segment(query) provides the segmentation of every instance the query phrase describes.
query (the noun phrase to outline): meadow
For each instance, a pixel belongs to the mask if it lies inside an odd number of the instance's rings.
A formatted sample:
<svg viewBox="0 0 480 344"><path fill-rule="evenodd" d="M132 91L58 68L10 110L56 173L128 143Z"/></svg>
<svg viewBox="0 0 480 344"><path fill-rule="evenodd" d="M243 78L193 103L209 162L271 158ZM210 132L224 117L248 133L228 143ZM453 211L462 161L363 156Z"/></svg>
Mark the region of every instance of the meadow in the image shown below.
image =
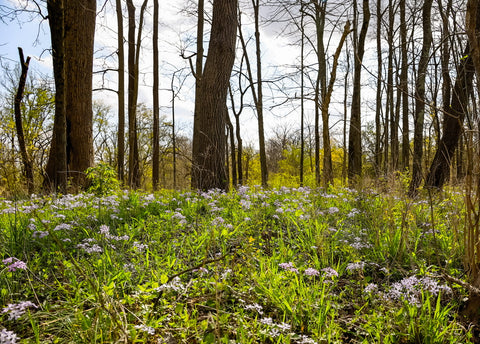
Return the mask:
<svg viewBox="0 0 480 344"><path fill-rule="evenodd" d="M163 191L155 194L120 191L108 194L81 194L0 201L0 343L353 343L474 343L474 328L461 314L469 291L454 281L467 279L463 263L464 198L461 194L450 191L413 199L398 194L342 189L283 188L266 191L258 187L242 187L229 193L213 191L203 193Z"/></svg>

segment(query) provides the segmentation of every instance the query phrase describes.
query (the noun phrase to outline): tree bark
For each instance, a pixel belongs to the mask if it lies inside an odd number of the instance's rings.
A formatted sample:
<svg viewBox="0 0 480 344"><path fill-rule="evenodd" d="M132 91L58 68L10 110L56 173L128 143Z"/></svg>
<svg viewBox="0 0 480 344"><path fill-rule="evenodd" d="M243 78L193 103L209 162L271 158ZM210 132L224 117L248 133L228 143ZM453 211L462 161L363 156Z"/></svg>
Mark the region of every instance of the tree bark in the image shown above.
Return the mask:
<svg viewBox="0 0 480 344"><path fill-rule="evenodd" d="M145 10L148 0L144 0L141 7L140 12L139 29L138 27L137 38L135 41L135 7L132 0L127 0L128 18L128 67L129 71L128 80L128 123L129 151L129 174L128 183L131 188L138 188L140 185L140 165L138 144L137 121L136 115L137 109L139 66L139 60L141 45L141 41L143 25L143 19Z"/></svg>
<svg viewBox="0 0 480 344"><path fill-rule="evenodd" d="M354 70L353 91L350 122L348 158L348 176L350 185L355 185L362 174L362 157L361 134L361 104L360 100L361 86L361 72L362 64L365 48L365 43L370 17L369 0L363 0L363 21L359 37L357 43L355 38L354 40L355 46ZM355 6L358 0L354 0ZM357 25L354 25L356 30Z"/></svg>
<svg viewBox="0 0 480 344"><path fill-rule="evenodd" d="M15 98L14 106L14 110L15 122L17 134L22 160L24 167L24 171L26 179L27 185L27 190L30 195L34 192L34 184L33 167L31 159L29 158L26 146L23 128L23 125L21 109L21 104L23 97L29 65L30 60L30 56L28 56L26 62L25 60L22 48L18 48L21 66L21 74L17 91Z"/></svg>
<svg viewBox="0 0 480 344"><path fill-rule="evenodd" d="M333 185L334 181L333 174L333 170L329 124L329 115L328 111L330 103L334 85L336 78L336 73L338 64L338 60L344 43L350 31L350 22L347 21L344 28L339 44L334 55L333 63L329 81L321 107L323 131L323 145L324 151L323 168L324 186L327 187Z"/></svg>
<svg viewBox="0 0 480 344"><path fill-rule="evenodd" d="M198 108L196 121L198 125L194 128L193 139L192 188L203 190L215 188L226 190L228 186L226 182L225 159L225 105L231 71L234 64L237 21L237 0L213 0L213 15L209 47L203 75L199 87L196 97L200 100L197 104Z"/></svg>
<svg viewBox="0 0 480 344"><path fill-rule="evenodd" d="M408 109L409 102L408 93L408 48L407 37L406 14L406 0L400 0L400 26L401 48L401 63L400 86L402 93L402 167L404 171L409 170L410 158L409 126Z"/></svg>
<svg viewBox="0 0 480 344"><path fill-rule="evenodd" d="M157 190L159 181L159 162L160 158L159 135L159 63L158 40L158 17L159 5L158 0L154 0L153 27L153 126L152 159L152 180L153 190Z"/></svg>
<svg viewBox="0 0 480 344"><path fill-rule="evenodd" d="M51 145L44 181L44 187L48 189L65 193L67 189L67 151L66 100L65 96L66 92L65 76L65 41L64 37L65 25L64 0L47 0L48 17L50 29L54 77L55 83L55 111L52 140Z"/></svg>
<svg viewBox="0 0 480 344"><path fill-rule="evenodd" d="M315 175L316 185L319 186L321 182L320 163L320 118L322 110L322 104L325 100L327 84L326 83L326 60L325 56L326 54L323 40L324 38L326 7L327 1L319 1L312 4L315 6L315 15L316 43L317 47L316 52L317 62L318 66L317 75L315 86L315 95L314 99L315 103L315 126L314 130L315 134ZM323 133L323 136L329 136L329 134Z"/></svg>
<svg viewBox="0 0 480 344"><path fill-rule="evenodd" d="M431 45L433 40L431 29L431 10L433 0L426 0L423 5L422 10L423 40L422 49L418 67L418 71L415 88L415 102L414 125L414 143L413 162L412 179L409 188L409 195L414 196L417 192L417 190L420 185L422 180L423 138L425 103L425 83L428 64L430 58L429 54Z"/></svg>
<svg viewBox="0 0 480 344"><path fill-rule="evenodd" d="M467 14L467 29L469 40L458 68L457 69L457 79L453 90L451 103L449 111L445 111L443 125L443 130L439 145L431 165L425 186L428 187L442 188L446 181L449 179L450 167L462 130L463 124L467 110L468 102L468 98L471 93L473 86L473 78L476 72L475 57L476 56L470 44L471 40L470 37L477 40L477 45L480 31L480 4L475 7L468 7L469 10L473 10L476 12ZM475 20L472 20L472 15L476 16ZM471 25L475 25L472 30Z"/></svg>
<svg viewBox="0 0 480 344"><path fill-rule="evenodd" d="M117 145L117 177L120 182L123 183L125 179L124 162L125 164L125 66L124 39L123 20L121 0L116 0L117 33L118 54L118 122Z"/></svg>
<svg viewBox="0 0 480 344"><path fill-rule="evenodd" d="M382 149L381 151L382 127L381 123L382 121L382 98L383 72L382 39L381 35L382 17L383 18L381 4L382 6L382 0L377 0L377 6L376 10L377 20L376 36L377 54L377 80L376 101L375 124L375 171L378 177L382 168Z"/></svg>
<svg viewBox="0 0 480 344"><path fill-rule="evenodd" d="M70 0L65 2L65 55L66 77L66 111L67 133L67 159L70 181L74 187L85 187L87 182L85 174L86 170L93 165L93 120L92 97L93 58L96 12L96 0Z"/></svg>

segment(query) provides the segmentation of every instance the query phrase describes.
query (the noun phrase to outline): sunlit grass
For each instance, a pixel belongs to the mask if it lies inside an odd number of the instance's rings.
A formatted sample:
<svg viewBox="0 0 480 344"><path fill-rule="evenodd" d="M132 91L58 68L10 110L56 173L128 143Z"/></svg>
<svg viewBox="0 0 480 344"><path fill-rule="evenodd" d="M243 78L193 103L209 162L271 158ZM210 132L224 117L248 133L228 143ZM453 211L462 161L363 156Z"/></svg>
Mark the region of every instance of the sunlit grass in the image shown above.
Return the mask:
<svg viewBox="0 0 480 344"><path fill-rule="evenodd" d="M22 201L0 203L0 305L3 311L0 315L0 343L20 342L33 343L321 343L468 343L470 333L458 314L465 291L442 280L442 273L462 278L462 197L451 193L424 200L413 200L400 196L356 192L344 189L325 191L305 188L269 190L242 188L235 192L181 193L165 191L154 195L135 192L120 192L107 196L88 194L50 198L35 197ZM11 310L24 306L23 313L13 318Z"/></svg>

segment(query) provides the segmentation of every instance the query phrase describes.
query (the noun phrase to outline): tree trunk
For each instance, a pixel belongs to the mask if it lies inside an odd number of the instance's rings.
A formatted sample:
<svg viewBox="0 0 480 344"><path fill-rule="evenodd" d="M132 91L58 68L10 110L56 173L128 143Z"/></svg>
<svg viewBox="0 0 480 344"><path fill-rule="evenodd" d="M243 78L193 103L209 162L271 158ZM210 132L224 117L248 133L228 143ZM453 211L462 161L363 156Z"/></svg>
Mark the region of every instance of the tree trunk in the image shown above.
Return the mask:
<svg viewBox="0 0 480 344"><path fill-rule="evenodd" d="M354 52L355 50L354 67L353 91L351 111L349 137L348 162L348 172L349 184L354 185L358 182L362 172L362 157L361 134L361 104L360 100L361 84L361 73L362 63L365 47L365 41L370 18L369 0L363 0L363 21L359 37L357 43L355 38L354 41ZM354 4L356 8L357 0L354 0ZM358 27L355 24L355 29Z"/></svg>
<svg viewBox="0 0 480 344"><path fill-rule="evenodd" d="M259 0L252 0L252 4L254 9L255 27L256 56L257 80L257 100L255 104L256 105L258 125L259 141L260 164L261 170L261 178L263 187L268 187L268 177L267 160L265 146L264 121L263 114L263 98L262 77L261 54L260 38L259 23Z"/></svg>
<svg viewBox="0 0 480 344"><path fill-rule="evenodd" d="M94 42L96 11L96 0L70 0L65 2L65 55L66 77L66 111L67 133L67 159L70 181L74 187L86 187L85 171L93 165L93 120L92 97L92 82Z"/></svg>
<svg viewBox="0 0 480 344"><path fill-rule="evenodd" d="M386 122L386 126L390 125L390 142L386 139L386 146L390 145L390 159L386 158L386 171L395 171L398 166L398 129L396 125L396 114L394 104L394 69L393 65L394 53L394 23L395 19L394 14L395 9L392 0L389 0L389 13L388 17L389 19L387 39L389 48L388 55L387 85L387 114L388 122Z"/></svg>
<svg viewBox="0 0 480 344"><path fill-rule="evenodd" d="M457 69L457 79L453 90L451 103L449 111L444 113L443 131L439 146L433 159L425 186L430 187L442 188L449 177L450 167L462 130L463 123L467 110L469 96L473 87L473 77L476 71L475 58L475 53L470 45L471 39L477 40L478 47L478 34L480 31L480 14L479 5L467 8L475 13L467 13L467 29L469 40L465 52L461 55L467 57L461 59L460 65ZM471 19L474 15L475 20ZM471 25L475 25L472 29Z"/></svg>
<svg viewBox="0 0 480 344"><path fill-rule="evenodd" d="M433 0L426 0L423 5L422 10L423 40L422 49L418 67L417 77L416 81L415 100L414 129L414 142L413 163L412 178L409 189L410 195L415 195L419 186L420 186L422 179L423 138L425 103L425 83L428 64L430 58L429 53L433 38L432 39L431 24L431 10Z"/></svg>
<svg viewBox="0 0 480 344"><path fill-rule="evenodd" d="M135 7L132 0L127 0L128 18L128 68L129 72L128 79L128 126L129 148L129 174L128 183L131 188L138 188L140 185L140 165L138 145L137 120L136 116L138 92L139 62L141 43L141 37L143 26L143 19L144 13L148 0L143 1L140 11L140 17L139 26L137 34L137 39L135 42Z"/></svg>
<svg viewBox="0 0 480 344"><path fill-rule="evenodd" d="M229 135L228 134L230 141L230 146L231 154L230 152L231 160L232 184L234 188L236 188L238 184L237 175L237 171L236 167L237 167L236 157L235 142L234 129L228 113L228 109L225 105L226 123L227 127Z"/></svg>
<svg viewBox="0 0 480 344"><path fill-rule="evenodd" d="M402 167L404 171L409 170L410 151L409 132L409 128L408 107L409 103L408 94L408 48L407 37L406 14L406 5L405 0L400 0L400 25L401 47L401 64L400 87L402 91Z"/></svg>
<svg viewBox="0 0 480 344"><path fill-rule="evenodd" d="M159 159L160 155L159 148L159 87L159 63L158 40L158 15L159 7L158 0L154 0L153 27L153 126L152 159L152 180L153 190L157 190L159 181Z"/></svg>
<svg viewBox="0 0 480 344"><path fill-rule="evenodd" d="M304 153L305 148L304 131L305 103L304 105L305 98L304 91L305 82L304 81L305 77L304 72L305 67L304 64L305 37L304 20L305 15L304 12L304 5L303 0L301 0L301 21L300 25L301 35L301 57L300 55L301 63L300 71L301 75L301 79L300 90L301 96L300 125L300 156L299 179L299 183L302 188L304 184Z"/></svg>
<svg viewBox="0 0 480 344"><path fill-rule="evenodd" d="M52 138L50 151L46 169L44 184L45 188L65 193L67 188L67 156L66 151L67 147L66 128L66 101L65 96L66 92L65 75L65 46L64 33L65 27L64 0L47 0L48 17L51 37L53 68L55 83L55 112Z"/></svg>
<svg viewBox="0 0 480 344"><path fill-rule="evenodd" d="M198 125L194 127L193 140L192 188L206 190L214 188L227 189L225 165L225 105L231 71L234 64L237 21L237 0L213 0L213 15L209 47L203 75L199 87L196 98L200 101L196 101L198 112L196 121Z"/></svg>
<svg viewBox="0 0 480 344"><path fill-rule="evenodd" d="M25 61L23 52L22 48L18 48L21 66L21 74L17 91L15 98L14 106L14 110L15 122L19 145L20 150L27 184L27 189L29 194L32 194L34 191L34 186L33 167L32 162L28 155L26 147L24 134L23 129L22 117L21 110L21 104L23 97L29 65L30 60L30 56L28 56L26 61Z"/></svg>
<svg viewBox="0 0 480 344"><path fill-rule="evenodd" d="M376 11L377 17L376 39L377 51L377 80L376 101L375 124L375 170L378 177L382 168L382 153L381 149L382 129L381 121L382 117L382 97L383 73L382 68L383 68L382 45L381 35L382 15L382 7L381 9L382 0L377 0L377 7Z"/></svg>
<svg viewBox="0 0 480 344"><path fill-rule="evenodd" d="M315 88L315 96L314 98L315 104L315 175L316 185L319 186L321 182L320 163L320 116L322 112L322 105L325 100L326 92L326 71L327 69L325 56L326 54L323 40L324 38L325 18L327 1L319 1L314 3L315 9L316 46L316 51L318 67ZM325 136L328 136L329 141L329 134L323 134L325 141Z"/></svg>
<svg viewBox="0 0 480 344"><path fill-rule="evenodd" d="M194 118L194 122L193 129L194 133L198 131L201 125L199 121L201 120L201 116L199 113L200 106L199 103L203 100L199 97L200 89L200 85L203 75L203 59L204 49L203 45L204 25L204 0L198 0L197 12L198 18L197 16L196 55L196 61L194 74L195 80L195 97ZM191 183L193 187L193 172Z"/></svg>
<svg viewBox="0 0 480 344"><path fill-rule="evenodd" d="M117 33L118 55L118 122L117 145L117 177L120 182L123 183L125 178L124 166L125 158L125 64L124 43L123 20L121 0L116 0Z"/></svg>
<svg viewBox="0 0 480 344"><path fill-rule="evenodd" d="M321 110L322 114L323 136L324 157L323 164L324 186L327 187L333 185L334 181L333 176L333 169L331 149L329 125L329 116L328 111L332 93L333 93L333 89L336 78L336 72L338 64L338 60L344 43L350 31L350 22L347 21L338 46L334 55L334 58L330 78L322 104Z"/></svg>

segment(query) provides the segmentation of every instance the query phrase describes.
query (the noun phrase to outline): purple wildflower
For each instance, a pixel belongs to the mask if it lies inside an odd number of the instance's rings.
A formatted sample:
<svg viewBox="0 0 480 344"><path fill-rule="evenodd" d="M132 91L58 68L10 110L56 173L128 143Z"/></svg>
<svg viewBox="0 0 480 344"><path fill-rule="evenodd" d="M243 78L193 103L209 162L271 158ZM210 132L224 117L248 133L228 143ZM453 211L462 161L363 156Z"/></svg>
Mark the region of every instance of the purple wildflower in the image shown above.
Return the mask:
<svg viewBox="0 0 480 344"><path fill-rule="evenodd" d="M3 308L2 313L8 313L9 317L9 320L16 320L20 318L26 311L26 309L31 307L38 308L35 304L30 301L25 301L15 304L8 304L7 307ZM2 342L0 341L0 343L4 343Z"/></svg>
<svg viewBox="0 0 480 344"><path fill-rule="evenodd" d="M291 262L287 262L289 263L280 263L279 266L283 269L287 271L292 271L290 272L298 273L298 269L294 267L293 263Z"/></svg>
<svg viewBox="0 0 480 344"><path fill-rule="evenodd" d="M2 261L4 265L8 265L7 266L8 271L15 271L18 269L26 270L28 268L27 267L26 263L14 257L11 257L7 258Z"/></svg>
<svg viewBox="0 0 480 344"><path fill-rule="evenodd" d="M0 332L0 343L3 344L16 344L19 339L17 335L12 331L9 331L5 329L2 329Z"/></svg>
<svg viewBox="0 0 480 344"><path fill-rule="evenodd" d="M330 267L325 267L327 268L324 268L320 271L324 272L324 276L327 278L339 277L338 276L338 272L334 269Z"/></svg>
<svg viewBox="0 0 480 344"><path fill-rule="evenodd" d="M319 271L313 268L307 268L304 272L305 275L310 276L317 276L321 273Z"/></svg>

